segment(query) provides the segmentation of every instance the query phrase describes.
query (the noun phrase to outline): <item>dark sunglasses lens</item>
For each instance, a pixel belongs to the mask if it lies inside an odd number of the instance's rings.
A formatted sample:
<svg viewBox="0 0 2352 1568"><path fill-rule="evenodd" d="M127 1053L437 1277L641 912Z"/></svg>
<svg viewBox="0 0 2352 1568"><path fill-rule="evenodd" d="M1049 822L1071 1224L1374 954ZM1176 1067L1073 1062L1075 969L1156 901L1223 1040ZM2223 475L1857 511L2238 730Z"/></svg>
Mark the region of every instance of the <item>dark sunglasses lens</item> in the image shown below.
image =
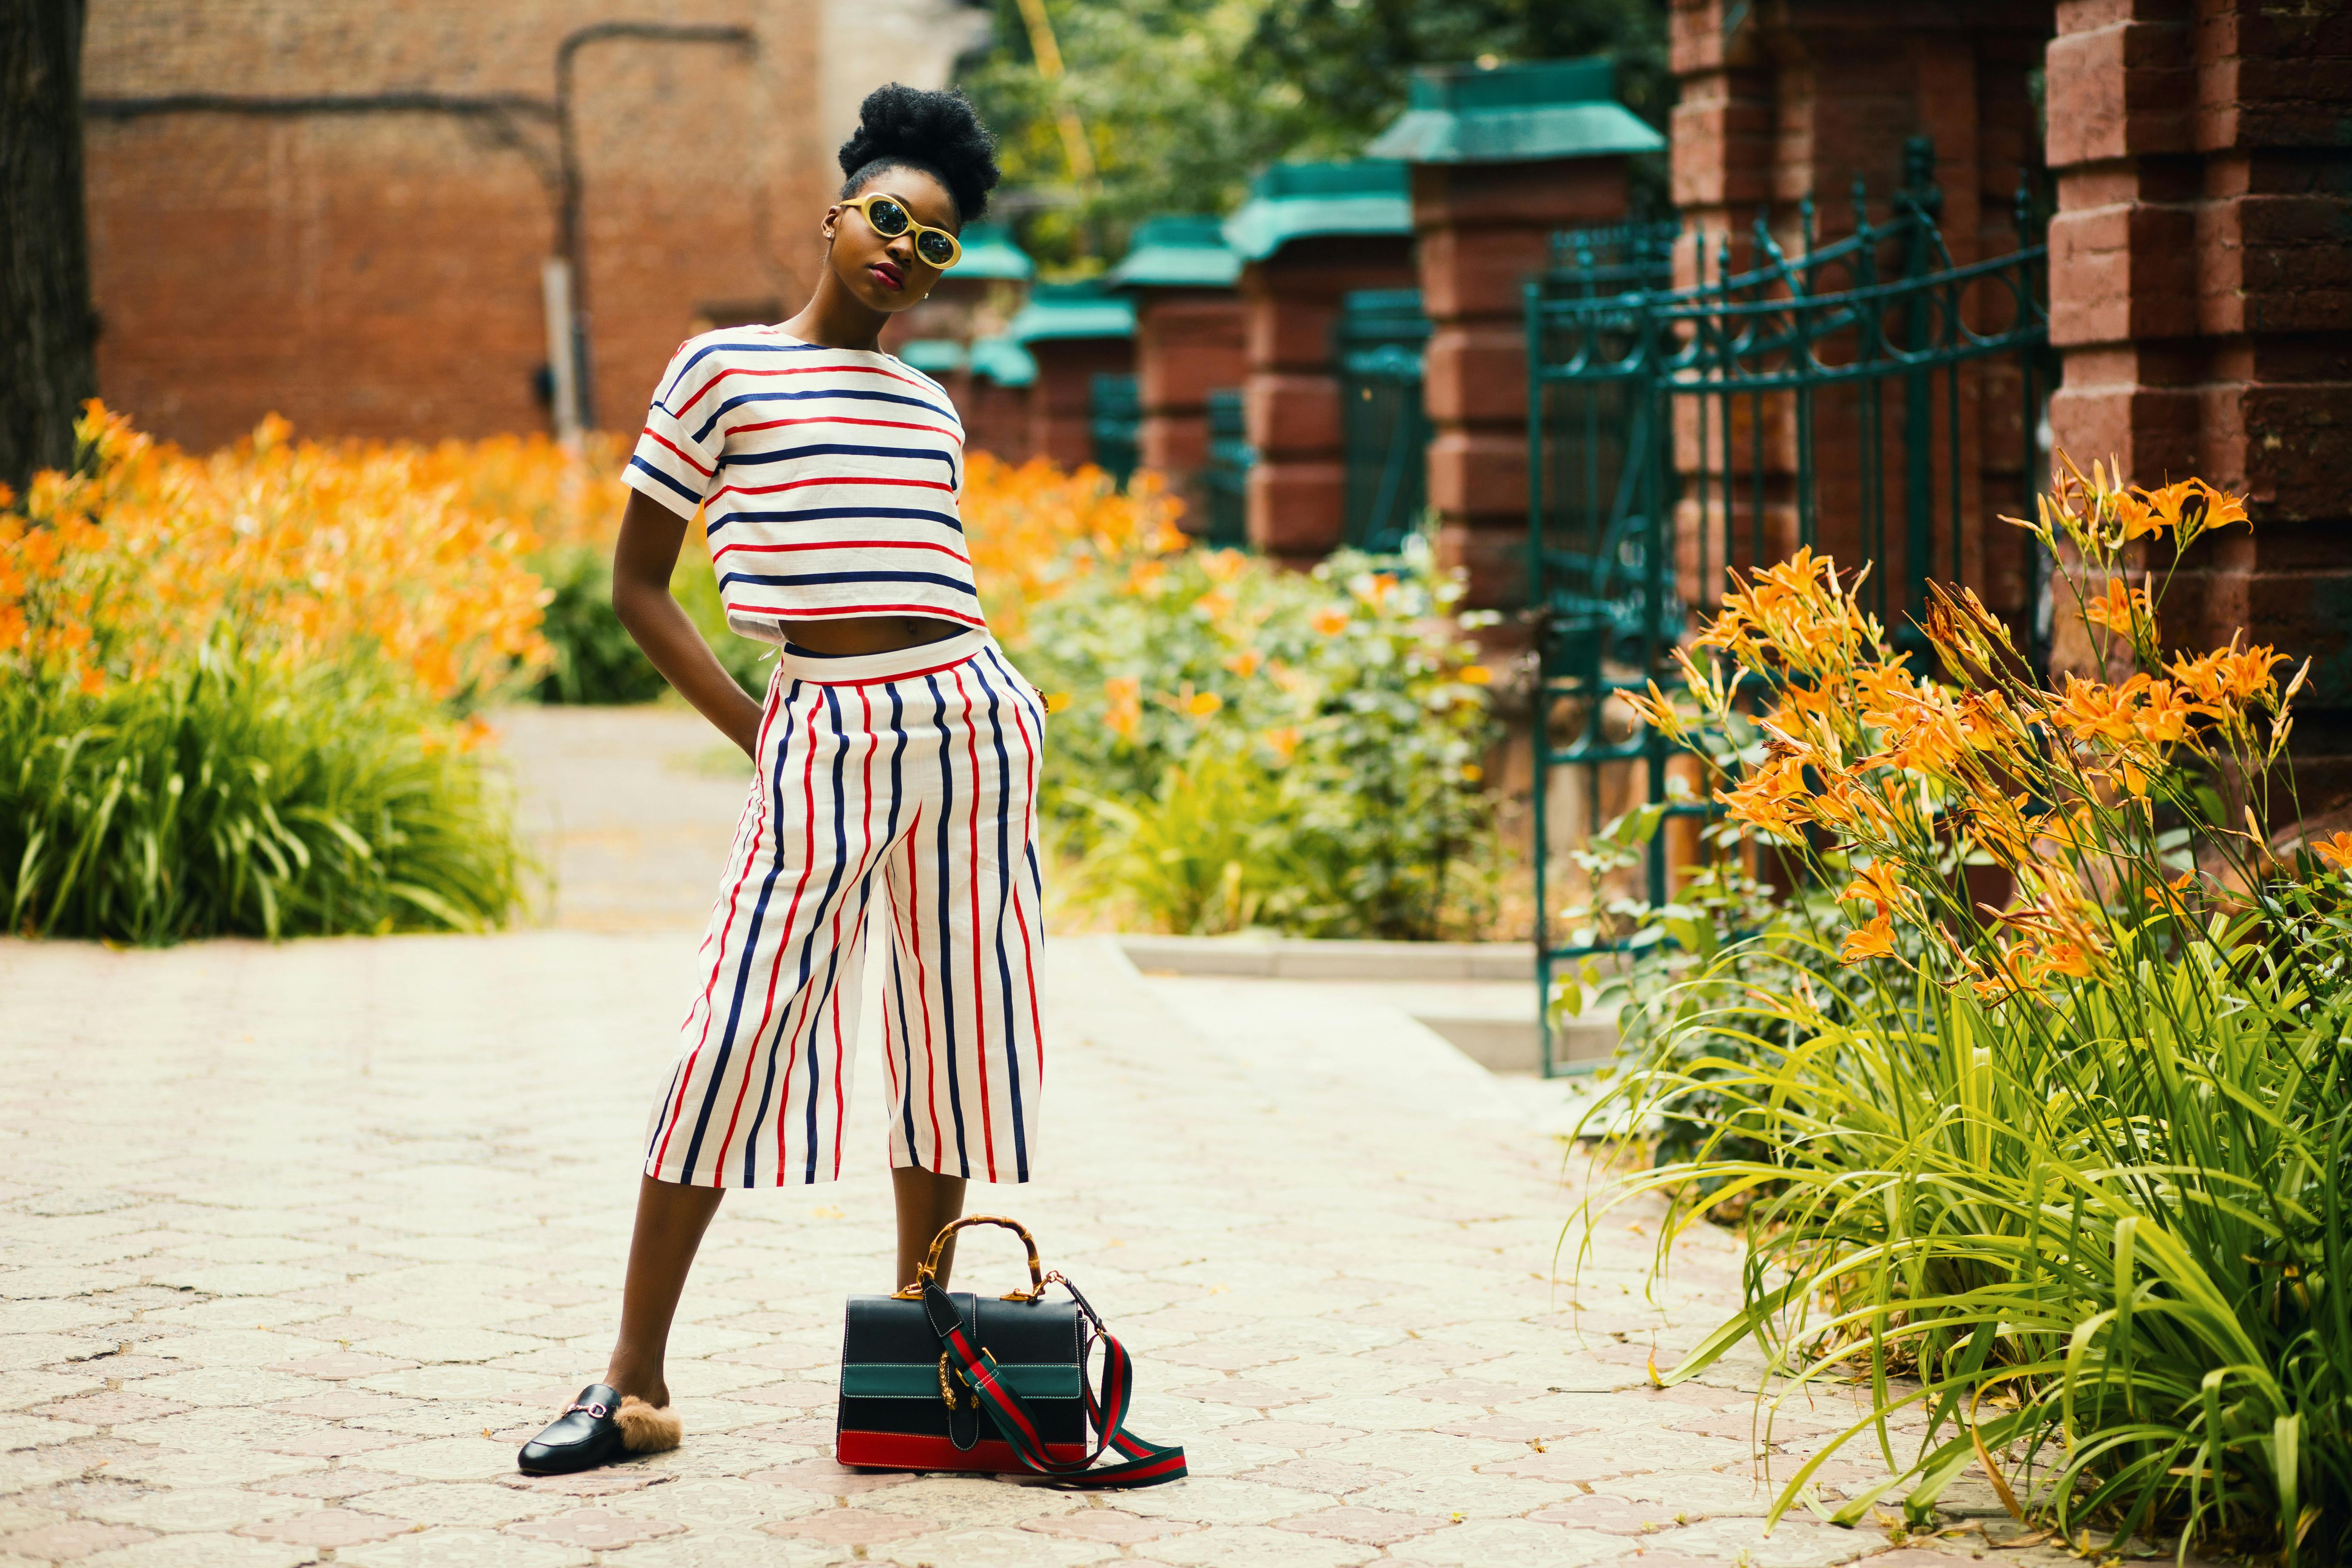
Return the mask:
<svg viewBox="0 0 2352 1568"><path fill-rule="evenodd" d="M935 267L946 267L954 258L956 247L950 237L937 231L926 231L918 237L917 251L924 261Z"/></svg>
<svg viewBox="0 0 2352 1568"><path fill-rule="evenodd" d="M866 209L869 221L877 232L887 237L894 237L906 232L911 221L905 209L893 201L885 199L872 202Z"/></svg>

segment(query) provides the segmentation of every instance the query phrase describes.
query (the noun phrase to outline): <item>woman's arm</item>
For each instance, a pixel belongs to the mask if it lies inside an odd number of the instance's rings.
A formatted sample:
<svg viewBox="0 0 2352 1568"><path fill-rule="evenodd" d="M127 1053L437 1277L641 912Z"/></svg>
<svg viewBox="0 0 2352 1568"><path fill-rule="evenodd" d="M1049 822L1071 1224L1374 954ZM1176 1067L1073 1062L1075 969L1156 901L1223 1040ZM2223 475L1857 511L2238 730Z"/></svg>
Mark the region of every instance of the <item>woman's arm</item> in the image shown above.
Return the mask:
<svg viewBox="0 0 2352 1568"><path fill-rule="evenodd" d="M718 729L749 755L755 752L763 708L728 674L668 589L688 521L640 491L630 491L614 558L613 604L619 619L659 673Z"/></svg>

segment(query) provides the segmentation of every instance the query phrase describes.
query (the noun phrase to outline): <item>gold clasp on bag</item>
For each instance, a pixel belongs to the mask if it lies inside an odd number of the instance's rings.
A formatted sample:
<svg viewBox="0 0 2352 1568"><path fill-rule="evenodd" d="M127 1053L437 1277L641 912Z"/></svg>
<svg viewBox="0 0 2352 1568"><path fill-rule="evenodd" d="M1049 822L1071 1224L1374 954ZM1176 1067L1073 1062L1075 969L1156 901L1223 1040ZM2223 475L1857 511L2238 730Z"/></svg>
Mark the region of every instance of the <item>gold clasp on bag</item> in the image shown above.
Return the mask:
<svg viewBox="0 0 2352 1568"><path fill-rule="evenodd" d="M958 1400L953 1386L950 1382L950 1355L943 1352L939 1360L939 1381L942 1401L950 1411L958 1407ZM979 1408L980 1401L977 1392L972 1391L970 1401L971 1408ZM963 1377L959 1370L954 1375L959 1378Z"/></svg>

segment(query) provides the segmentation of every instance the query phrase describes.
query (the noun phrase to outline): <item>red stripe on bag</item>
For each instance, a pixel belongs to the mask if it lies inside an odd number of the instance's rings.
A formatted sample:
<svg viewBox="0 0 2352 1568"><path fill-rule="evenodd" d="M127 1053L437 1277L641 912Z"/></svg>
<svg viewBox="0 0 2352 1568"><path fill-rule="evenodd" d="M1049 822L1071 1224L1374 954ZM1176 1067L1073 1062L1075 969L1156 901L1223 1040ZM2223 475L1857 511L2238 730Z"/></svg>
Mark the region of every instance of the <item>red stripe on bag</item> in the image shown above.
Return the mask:
<svg viewBox="0 0 2352 1568"><path fill-rule="evenodd" d="M836 1458L842 1465L908 1469L1015 1473L1025 1468L1013 1446L998 1438L982 1438L971 1449L957 1449L950 1438L935 1436L843 1430L837 1434ZM1083 1464L1088 1455L1086 1444L1048 1444L1046 1453L1055 1462Z"/></svg>

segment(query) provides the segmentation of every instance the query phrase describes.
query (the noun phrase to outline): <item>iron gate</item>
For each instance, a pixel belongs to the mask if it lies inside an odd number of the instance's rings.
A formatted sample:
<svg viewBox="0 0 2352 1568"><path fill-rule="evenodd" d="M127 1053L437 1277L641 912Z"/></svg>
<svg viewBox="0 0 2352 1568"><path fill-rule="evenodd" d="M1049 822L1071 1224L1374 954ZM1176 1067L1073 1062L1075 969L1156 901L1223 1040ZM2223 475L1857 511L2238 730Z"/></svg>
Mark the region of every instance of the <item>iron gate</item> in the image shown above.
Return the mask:
<svg viewBox="0 0 2352 1568"><path fill-rule="evenodd" d="M1423 352L1431 329L1418 290L1361 290L1344 295L1335 329L1334 358L1339 369L1344 473L1344 539L1349 546L1377 553L1395 553L1418 524L1426 504L1425 460L1430 432L1423 398Z"/></svg>
<svg viewBox="0 0 2352 1568"><path fill-rule="evenodd" d="M1123 489L1139 464L1140 412L1139 378L1135 374L1097 373L1092 376L1088 394L1092 459Z"/></svg>
<svg viewBox="0 0 2352 1568"><path fill-rule="evenodd" d="M1540 991L1547 999L1559 963L1621 945L1602 939L1579 944L1558 928L1552 901L1561 894L1552 846L1555 782L1580 794L1585 832L1600 826L1608 795L1662 813L1644 856L1643 892L1652 905L1667 901L1673 824L1711 813L1704 800L1669 795L1670 745L1615 697L1674 680L1670 652L1733 568L1748 569L1811 545L1850 569L1870 563L1878 618L1907 640L1931 575L1970 584L2035 634L2044 589L2041 559L1993 517L2022 514L2037 458L2047 351L2045 261L2025 191L2016 200L2019 249L1995 259L1956 265L1938 229L1932 146L1917 138L1905 147L1906 177L1885 222L1873 223L1858 181L1850 236L1817 246L1811 201L1801 204L1794 255L1757 218L1746 269L1734 270L1728 235L1675 237L1671 226L1633 226L1559 237L1552 271L1528 287L1530 390L1530 584L1539 625L1534 755L1536 939ZM1675 247L1691 264L1691 282L1669 287ZM1557 1071L1547 1019L1541 1061Z"/></svg>
<svg viewBox="0 0 2352 1568"><path fill-rule="evenodd" d="M1247 474L1255 458L1246 437L1244 391L1239 388L1214 388L1207 393L1207 415L1210 442L1209 462L1201 477L1207 513L1202 541L1213 547L1242 549L1247 548L1246 505Z"/></svg>

